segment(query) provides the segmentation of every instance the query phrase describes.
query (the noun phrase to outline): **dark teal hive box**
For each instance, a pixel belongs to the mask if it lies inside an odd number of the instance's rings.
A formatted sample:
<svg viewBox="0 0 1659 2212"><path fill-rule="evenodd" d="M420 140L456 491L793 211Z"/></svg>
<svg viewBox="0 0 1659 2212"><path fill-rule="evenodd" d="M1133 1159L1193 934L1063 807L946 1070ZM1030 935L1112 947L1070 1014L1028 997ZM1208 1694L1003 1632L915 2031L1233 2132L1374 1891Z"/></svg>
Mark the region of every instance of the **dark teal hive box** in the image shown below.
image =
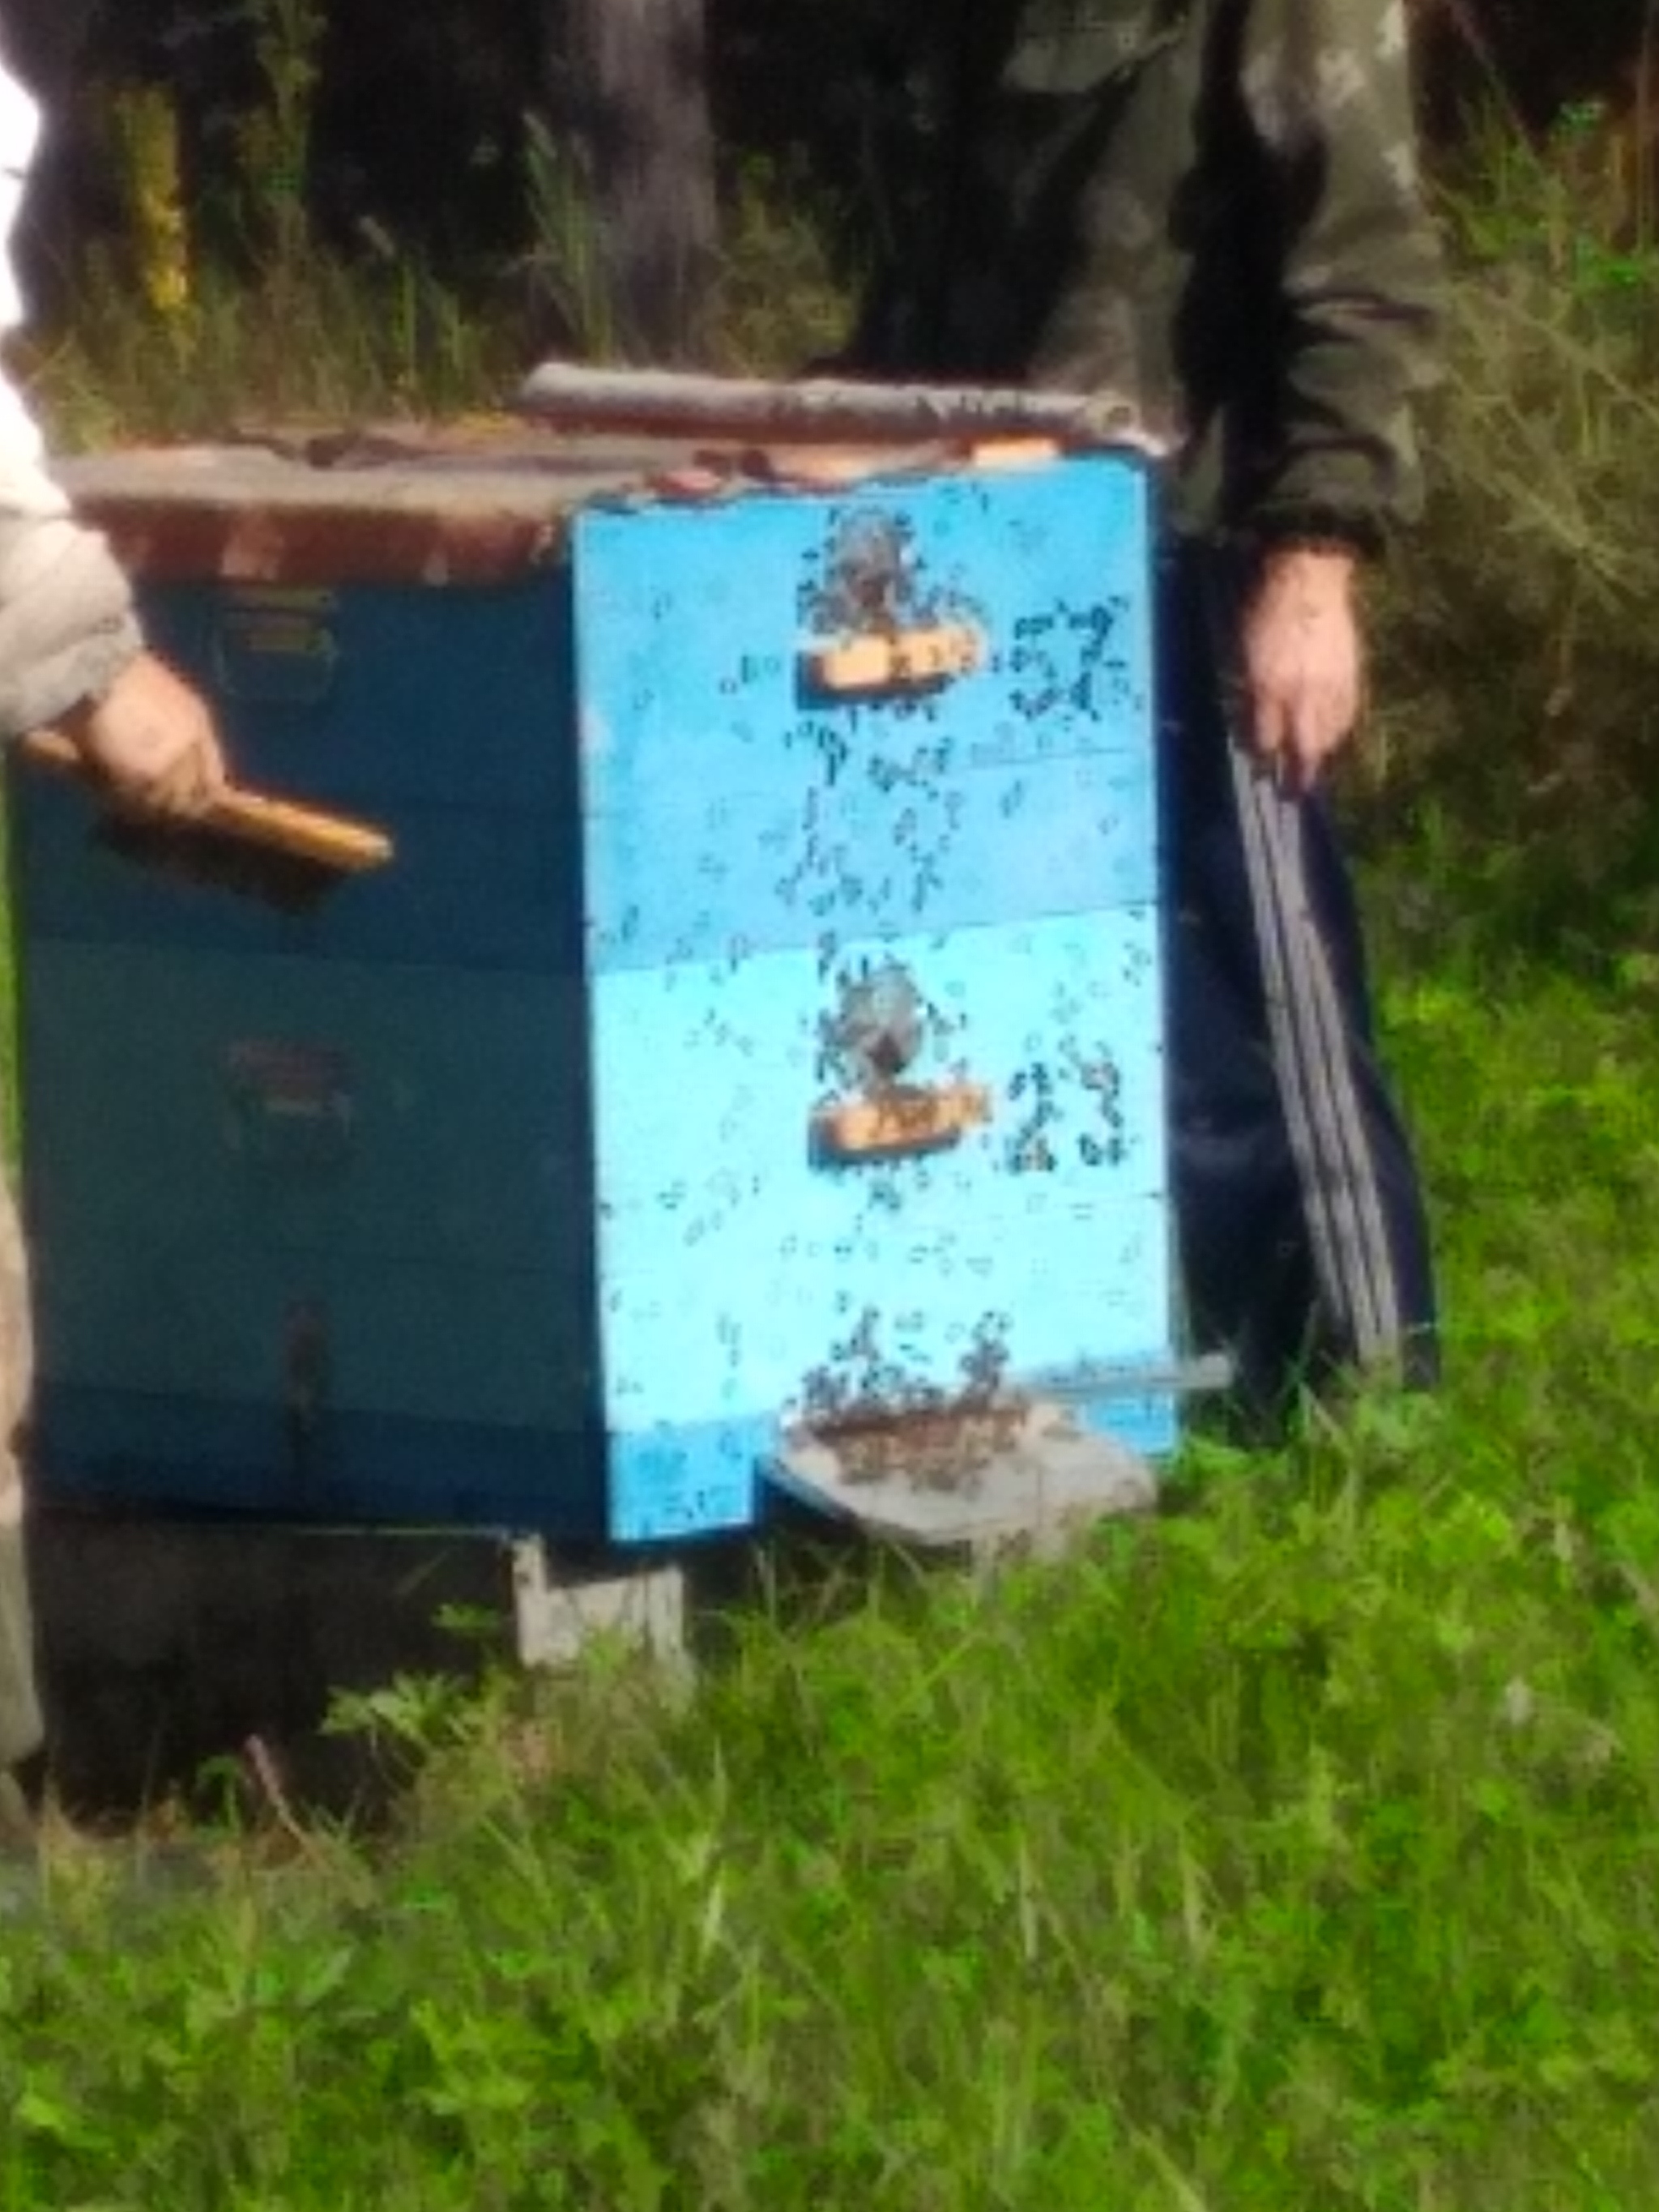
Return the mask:
<svg viewBox="0 0 1659 2212"><path fill-rule="evenodd" d="M1147 475L1116 455L676 505L630 493L638 463L538 454L389 459L356 467L211 453L87 464L76 487L137 567L155 640L216 697L241 780L372 819L391 831L397 860L298 915L143 873L93 843L82 791L19 774L11 792L21 994L25 1198L37 1269L37 1480L47 1495L370 1523L504 1528L634 1544L744 1528L787 1443L909 1435L930 1466L1035 1396L1152 1455L1175 1438Z"/></svg>

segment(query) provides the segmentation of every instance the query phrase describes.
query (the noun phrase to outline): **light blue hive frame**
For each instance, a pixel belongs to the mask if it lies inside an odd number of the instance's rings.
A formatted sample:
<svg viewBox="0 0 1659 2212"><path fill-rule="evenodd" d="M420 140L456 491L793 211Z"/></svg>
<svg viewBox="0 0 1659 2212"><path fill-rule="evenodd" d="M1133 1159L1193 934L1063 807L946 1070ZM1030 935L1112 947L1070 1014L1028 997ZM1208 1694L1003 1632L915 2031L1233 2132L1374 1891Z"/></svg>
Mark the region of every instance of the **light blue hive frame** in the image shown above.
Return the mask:
<svg viewBox="0 0 1659 2212"><path fill-rule="evenodd" d="M749 498L722 510L585 515L576 529L576 644L587 890L601 1352L614 1533L631 1540L743 1522L788 1417L851 1395L950 1401L994 1358L1010 1387L1064 1389L1092 1423L1152 1454L1174 1441L1168 1392L1088 1391L1090 1371L1169 1373L1173 1359L1148 476L1138 465L1101 458L1024 472L871 487L844 497ZM919 1079L969 1080L991 1093L992 1119L952 1149L918 1158L826 1167L808 1141L812 1110L838 1089L827 1036L848 984L896 967L913 980L927 1015ZM980 671L917 694L852 701L813 692L811 653L860 615L848 581L885 564L898 617L975 629L988 648Z"/></svg>

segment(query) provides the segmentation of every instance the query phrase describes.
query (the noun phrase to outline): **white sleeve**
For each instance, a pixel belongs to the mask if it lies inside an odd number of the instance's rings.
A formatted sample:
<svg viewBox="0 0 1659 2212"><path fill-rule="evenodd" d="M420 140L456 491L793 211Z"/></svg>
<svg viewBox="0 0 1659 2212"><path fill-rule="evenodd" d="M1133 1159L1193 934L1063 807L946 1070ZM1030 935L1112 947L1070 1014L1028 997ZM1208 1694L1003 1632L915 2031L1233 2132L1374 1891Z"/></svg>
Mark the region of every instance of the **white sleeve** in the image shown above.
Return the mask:
<svg viewBox="0 0 1659 2212"><path fill-rule="evenodd" d="M26 310L13 255L15 233L40 146L42 127L39 106L0 58L0 332L18 328L25 319Z"/></svg>
<svg viewBox="0 0 1659 2212"><path fill-rule="evenodd" d="M41 118L37 103L0 58L0 336L17 330L27 318L15 256L15 233L41 137ZM8 371L0 364L0 480L9 505L13 476L24 499L48 501L50 495L30 478L45 474L45 450L40 428Z"/></svg>

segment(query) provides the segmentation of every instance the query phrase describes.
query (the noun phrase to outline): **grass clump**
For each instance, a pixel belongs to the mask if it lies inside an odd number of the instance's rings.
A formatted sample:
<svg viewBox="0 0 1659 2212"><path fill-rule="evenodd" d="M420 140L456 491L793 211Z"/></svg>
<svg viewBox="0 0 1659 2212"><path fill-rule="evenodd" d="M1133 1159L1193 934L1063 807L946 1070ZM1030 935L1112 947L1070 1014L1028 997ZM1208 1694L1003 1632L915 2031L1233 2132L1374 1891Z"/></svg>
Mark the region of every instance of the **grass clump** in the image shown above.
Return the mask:
<svg viewBox="0 0 1659 2212"><path fill-rule="evenodd" d="M1352 781L1360 823L1380 850L1429 846L1425 866L1396 870L1437 878L1491 936L1554 953L1614 939L1650 944L1658 933L1659 640L1650 615L1659 589L1659 545L1650 523L1659 488L1659 250L1648 198L1634 200L1601 148L1609 119L1591 109L1569 111L1551 141L1534 148L1494 124L1443 195L1451 280L1444 375L1425 416L1431 504L1425 523L1403 546L1379 594L1379 708ZM1425 915L1427 941L1456 918Z"/></svg>
<svg viewBox="0 0 1659 2212"><path fill-rule="evenodd" d="M816 1612L778 1604L738 1619L728 1654L683 1705L612 1658L568 1684L499 1683L478 1703L396 1692L355 1717L423 1741L433 1755L399 1835L377 1848L331 1838L285 1871L228 1842L203 1891L133 1910L131 1880L12 1915L0 1979L0 2200L12 2205L602 2207L611 2212L883 2206L1303 2212L1504 2204L1507 2212L1645 2212L1659 2186L1659 1511L1649 1478L1659 1264L1659 1152L1645 1105L1659 1073L1649 978L1504 980L1486 973L1402 980L1389 1030L1433 1170L1449 1279L1453 1380L1438 1401L1371 1403L1275 1461L1194 1447L1181 1513L1108 1532L1065 1568L1018 1571L988 1589L886 1569Z"/></svg>
<svg viewBox="0 0 1659 2212"><path fill-rule="evenodd" d="M77 309L62 336L34 349L29 368L32 386L61 447L73 451L137 441L213 441L240 428L317 421L331 428L377 418L459 416L496 405L516 387L526 366L510 337L434 277L392 257L371 265L319 258L296 283L276 272L255 282L212 267L197 275L190 300L161 320L94 261L83 273Z"/></svg>

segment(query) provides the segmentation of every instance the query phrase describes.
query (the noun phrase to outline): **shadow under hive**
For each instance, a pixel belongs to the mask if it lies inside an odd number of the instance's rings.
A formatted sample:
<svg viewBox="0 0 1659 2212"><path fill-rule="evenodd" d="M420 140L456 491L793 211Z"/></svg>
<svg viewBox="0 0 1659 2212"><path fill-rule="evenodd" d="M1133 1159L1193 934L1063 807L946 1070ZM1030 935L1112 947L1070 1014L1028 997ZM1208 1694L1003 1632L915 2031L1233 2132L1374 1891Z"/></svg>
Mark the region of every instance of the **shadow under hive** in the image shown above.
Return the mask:
<svg viewBox="0 0 1659 2212"><path fill-rule="evenodd" d="M247 779L384 823L398 860L295 914L137 874L88 840L78 795L19 777L13 806L23 1012L26 1196L38 1266L40 1480L57 1493L345 1520L515 1528L640 1544L747 1526L768 1471L834 1450L842 1481L960 1491L1061 1404L1074 1427L1156 1455L1176 1435L1146 472L1117 455L676 504L635 496L639 460L472 454L351 469L230 453L88 464L76 487L135 562L157 641L216 696Z"/></svg>

